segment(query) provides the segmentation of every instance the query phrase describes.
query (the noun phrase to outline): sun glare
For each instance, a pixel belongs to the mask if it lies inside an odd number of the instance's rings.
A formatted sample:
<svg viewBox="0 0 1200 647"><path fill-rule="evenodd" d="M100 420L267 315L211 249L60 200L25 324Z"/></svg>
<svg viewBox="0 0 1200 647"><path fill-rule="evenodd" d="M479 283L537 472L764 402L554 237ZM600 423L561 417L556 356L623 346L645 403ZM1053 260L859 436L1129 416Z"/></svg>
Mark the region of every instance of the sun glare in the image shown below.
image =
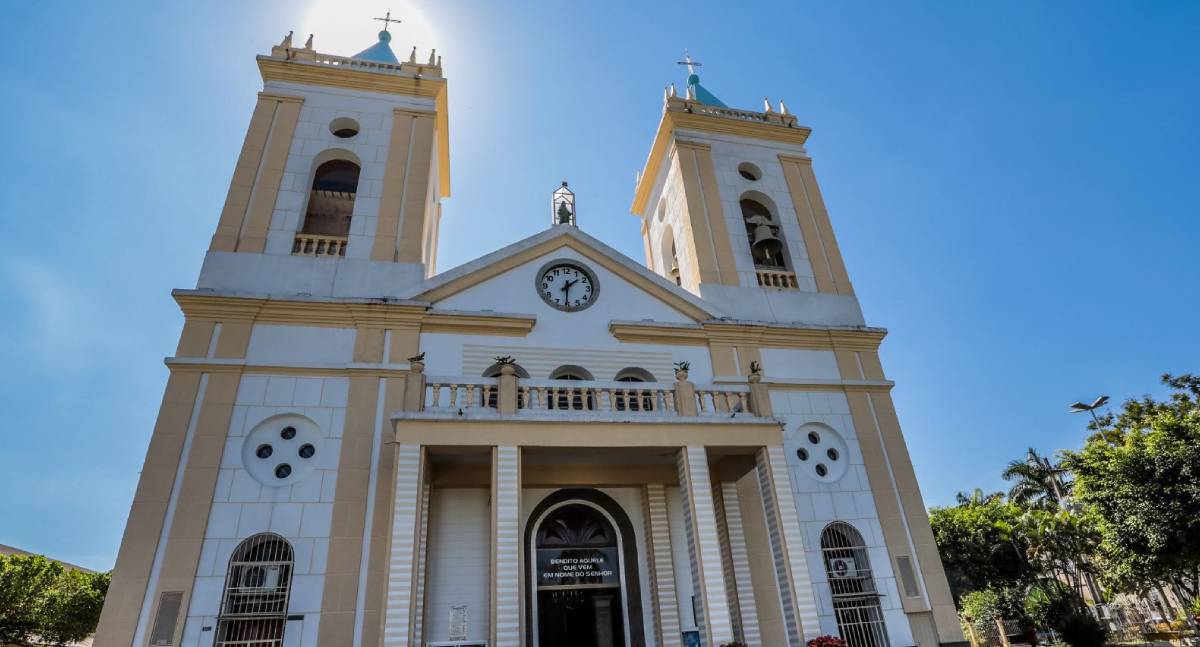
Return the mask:
<svg viewBox="0 0 1200 647"><path fill-rule="evenodd" d="M374 44L384 23L373 18L382 17L390 10L392 19L401 20L399 24L391 23L389 29L392 34L391 46L397 57L406 61L413 46L417 46L418 60L428 59L430 49L438 47L436 35L419 7L410 3L391 3L386 0L317 0L307 12L302 28L297 30L296 41L301 44L310 34L314 34L314 47L318 52L344 56L351 56Z"/></svg>

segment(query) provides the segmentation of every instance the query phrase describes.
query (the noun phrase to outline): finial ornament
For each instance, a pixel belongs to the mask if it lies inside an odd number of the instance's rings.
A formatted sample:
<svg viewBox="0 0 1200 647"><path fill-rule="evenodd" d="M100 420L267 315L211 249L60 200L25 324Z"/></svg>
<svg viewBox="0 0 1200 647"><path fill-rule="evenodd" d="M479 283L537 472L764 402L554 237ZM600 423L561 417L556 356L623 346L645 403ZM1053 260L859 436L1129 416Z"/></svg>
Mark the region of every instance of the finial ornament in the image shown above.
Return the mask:
<svg viewBox="0 0 1200 647"><path fill-rule="evenodd" d="M416 63L416 56L417 50L416 46L414 46L411 51L409 59L409 63Z"/></svg>
<svg viewBox="0 0 1200 647"><path fill-rule="evenodd" d="M670 85L670 96L674 98L675 97L677 97L677 92L675 84L672 82Z"/></svg>
<svg viewBox="0 0 1200 647"><path fill-rule="evenodd" d="M553 225L567 225L576 226L576 201L575 194L568 187L568 182L564 180L559 188L552 195Z"/></svg>
<svg viewBox="0 0 1200 647"><path fill-rule="evenodd" d="M785 116L790 114L786 105L782 98L779 103L779 112Z"/></svg>
<svg viewBox="0 0 1200 647"><path fill-rule="evenodd" d="M305 49L310 49L310 51L313 47L313 34L310 34L307 39L305 43Z"/></svg>
<svg viewBox="0 0 1200 647"><path fill-rule="evenodd" d="M384 22L385 24L383 31L388 33L389 29L390 23L396 23L398 24L402 22L400 19L390 19L390 9L388 9L384 17L381 18L377 17L372 19Z"/></svg>
<svg viewBox="0 0 1200 647"><path fill-rule="evenodd" d="M678 64L687 66L689 75L696 75L695 68L703 65L699 62L692 59L687 49L684 50L684 60L676 62Z"/></svg>
<svg viewBox="0 0 1200 647"><path fill-rule="evenodd" d="M292 46L293 31L289 31L285 36L281 42L280 47L288 48Z"/></svg>
<svg viewBox="0 0 1200 647"><path fill-rule="evenodd" d="M436 49L432 49L431 52L428 63L430 66L435 65L436 59Z"/></svg>
<svg viewBox="0 0 1200 647"><path fill-rule="evenodd" d="M764 112L769 113L773 113L774 111L768 98L764 96Z"/></svg>

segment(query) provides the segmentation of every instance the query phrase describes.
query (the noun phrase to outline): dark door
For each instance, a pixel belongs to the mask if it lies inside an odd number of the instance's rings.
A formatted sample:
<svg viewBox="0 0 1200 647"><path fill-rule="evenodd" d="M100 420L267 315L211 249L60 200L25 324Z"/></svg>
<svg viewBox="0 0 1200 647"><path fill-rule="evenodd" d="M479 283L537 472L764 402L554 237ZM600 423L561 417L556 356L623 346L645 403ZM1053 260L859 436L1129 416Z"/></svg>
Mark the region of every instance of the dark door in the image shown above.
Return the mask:
<svg viewBox="0 0 1200 647"><path fill-rule="evenodd" d="M616 531L602 513L587 504L569 504L551 511L537 528L535 570L537 597L538 647L626 647L620 577L621 568Z"/></svg>

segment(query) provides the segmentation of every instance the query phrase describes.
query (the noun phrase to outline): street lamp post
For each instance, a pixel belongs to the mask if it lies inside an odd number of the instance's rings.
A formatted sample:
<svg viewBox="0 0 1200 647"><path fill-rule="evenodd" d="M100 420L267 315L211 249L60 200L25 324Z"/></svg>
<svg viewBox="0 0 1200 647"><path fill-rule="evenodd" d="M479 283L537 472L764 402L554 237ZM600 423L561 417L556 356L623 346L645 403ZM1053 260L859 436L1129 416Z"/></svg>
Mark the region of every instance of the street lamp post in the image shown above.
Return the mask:
<svg viewBox="0 0 1200 647"><path fill-rule="evenodd" d="M1111 399L1106 395L1100 395L1090 405L1077 401L1069 406L1069 412L1076 413L1089 412L1092 417L1098 432L1102 426L1095 410L1105 405ZM1079 567L1080 575L1088 587L1094 600L1098 604L1103 600L1094 577L1084 569ZM1078 567L1086 566L1087 561L1085 556L1079 555Z"/></svg>
<svg viewBox="0 0 1200 647"><path fill-rule="evenodd" d="M1081 402L1075 402L1069 406L1069 412L1074 413L1089 412L1097 426L1100 427L1100 422L1095 410L1106 404L1110 398L1106 395L1101 395L1090 404L1086 404Z"/></svg>

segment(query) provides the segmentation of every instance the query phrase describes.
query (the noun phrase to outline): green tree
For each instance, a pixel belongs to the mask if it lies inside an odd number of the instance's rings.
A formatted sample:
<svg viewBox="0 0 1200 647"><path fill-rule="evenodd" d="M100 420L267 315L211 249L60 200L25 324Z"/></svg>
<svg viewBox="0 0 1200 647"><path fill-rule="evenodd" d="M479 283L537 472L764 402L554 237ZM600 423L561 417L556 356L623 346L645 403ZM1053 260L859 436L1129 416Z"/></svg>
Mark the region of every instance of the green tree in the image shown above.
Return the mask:
<svg viewBox="0 0 1200 647"><path fill-rule="evenodd" d="M958 506L931 509L930 522L955 600L971 592L990 588L998 590L1027 586L1033 579L1035 574L1027 558L1027 543L1020 533L1020 521L1023 511L1019 506L1006 502L999 495L984 495L977 490L975 495L962 497Z"/></svg>
<svg viewBox="0 0 1200 647"><path fill-rule="evenodd" d="M93 574L66 568L58 563L36 555L0 555L0 644L24 645L36 641L42 644L60 645L81 640L95 631L109 580L108 573Z"/></svg>
<svg viewBox="0 0 1200 647"><path fill-rule="evenodd" d="M1023 459L1011 461L1002 472L1002 478L1013 483L1008 494L1009 500L1016 504L1044 508L1059 508L1070 493L1071 483L1066 477L1068 471L1061 465L1040 454L1031 446Z"/></svg>
<svg viewBox="0 0 1200 647"><path fill-rule="evenodd" d="M81 641L93 633L96 629L110 580L110 573L87 573L68 569L63 571L53 587L47 593L47 603L44 609L38 634L43 642L53 645L63 645Z"/></svg>
<svg viewBox="0 0 1200 647"><path fill-rule="evenodd" d="M0 644L24 644L37 632L45 605L46 592L51 588L63 570L60 565L40 556L10 556L0 555Z"/></svg>
<svg viewBox="0 0 1200 647"><path fill-rule="evenodd" d="M1163 375L1163 382L1174 391L1168 400L1160 402L1149 397L1125 402L1119 414L1102 417L1081 452L1066 452L1065 466L1075 474L1075 497L1094 514L1103 540L1100 547L1105 582L1120 590L1143 590L1160 583L1172 583L1189 598L1197 597L1200 580L1200 382L1200 377Z"/></svg>
<svg viewBox="0 0 1200 647"><path fill-rule="evenodd" d="M1026 557L1041 579L1061 579L1071 585L1076 596L1082 599L1085 582L1085 574L1095 574L1093 566L1087 557L1095 553L1101 541L1101 534L1094 519L1064 510L1047 510L1032 508L1026 510L1018 521L1018 531L1026 546Z"/></svg>

